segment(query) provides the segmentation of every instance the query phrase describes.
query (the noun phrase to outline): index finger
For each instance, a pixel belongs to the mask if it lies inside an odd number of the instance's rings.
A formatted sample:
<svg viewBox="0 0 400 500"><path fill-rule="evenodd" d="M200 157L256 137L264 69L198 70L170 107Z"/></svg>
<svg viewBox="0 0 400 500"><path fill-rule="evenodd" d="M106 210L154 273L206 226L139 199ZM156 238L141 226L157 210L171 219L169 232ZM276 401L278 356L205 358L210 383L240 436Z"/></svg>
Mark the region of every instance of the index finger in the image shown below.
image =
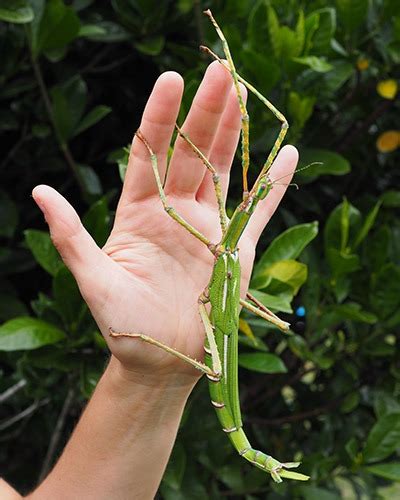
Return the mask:
<svg viewBox="0 0 400 500"><path fill-rule="evenodd" d="M168 150L179 110L183 91L183 79L178 73L170 71L162 74L157 80L144 110L140 126L140 130L157 156L160 174L162 179L166 169ZM157 188L148 152L139 139L135 135L132 144L120 202L126 204L157 194Z"/></svg>

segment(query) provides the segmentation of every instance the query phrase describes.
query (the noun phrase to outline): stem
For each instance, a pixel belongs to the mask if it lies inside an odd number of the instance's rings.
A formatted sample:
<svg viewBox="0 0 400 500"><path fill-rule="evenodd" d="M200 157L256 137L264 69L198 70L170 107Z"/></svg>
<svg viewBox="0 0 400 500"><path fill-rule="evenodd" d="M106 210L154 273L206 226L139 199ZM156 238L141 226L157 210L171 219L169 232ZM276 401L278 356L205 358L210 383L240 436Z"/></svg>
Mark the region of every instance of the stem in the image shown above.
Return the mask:
<svg viewBox="0 0 400 500"><path fill-rule="evenodd" d="M56 139L60 150L64 157L68 166L72 172L76 180L84 199L86 196L86 188L78 167L72 155L67 143L63 141L59 135L56 123L54 118L53 109L41 71L40 67L36 59L35 59L31 53L31 60L36 80L38 84L40 91L48 117L54 130Z"/></svg>

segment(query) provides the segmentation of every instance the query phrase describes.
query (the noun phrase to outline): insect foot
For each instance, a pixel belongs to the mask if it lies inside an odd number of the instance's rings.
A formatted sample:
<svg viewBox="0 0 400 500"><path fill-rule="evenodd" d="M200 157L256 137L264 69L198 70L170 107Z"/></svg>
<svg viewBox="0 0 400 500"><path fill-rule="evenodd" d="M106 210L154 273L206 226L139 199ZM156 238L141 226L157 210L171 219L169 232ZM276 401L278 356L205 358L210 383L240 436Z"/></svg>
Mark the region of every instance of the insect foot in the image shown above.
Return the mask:
<svg viewBox="0 0 400 500"><path fill-rule="evenodd" d="M285 469L297 468L300 464L300 462L290 462L282 463L270 456L260 451L250 448L240 455L259 468L270 473L273 480L278 483L282 482L283 478L295 480L307 481L310 477L303 474L291 471Z"/></svg>

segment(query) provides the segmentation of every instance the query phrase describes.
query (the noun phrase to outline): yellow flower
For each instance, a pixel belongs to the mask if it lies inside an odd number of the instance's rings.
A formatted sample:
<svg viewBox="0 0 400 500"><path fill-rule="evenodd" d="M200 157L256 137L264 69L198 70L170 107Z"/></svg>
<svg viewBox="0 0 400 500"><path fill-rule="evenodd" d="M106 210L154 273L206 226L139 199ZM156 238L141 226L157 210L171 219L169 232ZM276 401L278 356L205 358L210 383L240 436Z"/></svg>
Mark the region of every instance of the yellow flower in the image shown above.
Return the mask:
<svg viewBox="0 0 400 500"><path fill-rule="evenodd" d="M361 71L365 71L367 68L368 70L369 64L370 64L368 59L366 58L360 57L357 61L356 65L358 70Z"/></svg>
<svg viewBox="0 0 400 500"><path fill-rule="evenodd" d="M398 89L398 85L395 79L388 79L387 80L383 80L377 83L377 91L380 96L386 99L393 100L396 96Z"/></svg>
<svg viewBox="0 0 400 500"><path fill-rule="evenodd" d="M388 130L390 131L383 132L378 138L376 142L376 146L379 152L383 153L387 153L395 151L400 145L400 131L394 130Z"/></svg>

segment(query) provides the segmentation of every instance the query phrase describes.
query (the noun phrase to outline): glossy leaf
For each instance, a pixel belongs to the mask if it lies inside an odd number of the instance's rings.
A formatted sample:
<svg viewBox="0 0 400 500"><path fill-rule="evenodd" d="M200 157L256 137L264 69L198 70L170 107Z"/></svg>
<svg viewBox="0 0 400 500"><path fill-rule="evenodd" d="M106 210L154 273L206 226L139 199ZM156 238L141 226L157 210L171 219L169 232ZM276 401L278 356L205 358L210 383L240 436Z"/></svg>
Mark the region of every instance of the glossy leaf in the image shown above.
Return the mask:
<svg viewBox="0 0 400 500"><path fill-rule="evenodd" d="M286 297L277 295L272 295L255 289L251 289L250 293L266 306L268 308L274 311L278 311L288 313L292 313L292 309L290 305L290 301Z"/></svg>
<svg viewBox="0 0 400 500"><path fill-rule="evenodd" d="M82 120L74 131L73 136L77 135L81 133L94 125L111 112L111 108L103 105L99 105L92 109Z"/></svg>
<svg viewBox="0 0 400 500"><path fill-rule="evenodd" d="M321 175L344 175L350 172L351 168L349 161L341 155L333 151L307 148L301 150L299 168L303 168L310 164L310 167L297 173L298 177L301 181L311 182Z"/></svg>
<svg viewBox="0 0 400 500"><path fill-rule="evenodd" d="M264 269L276 262L283 260L296 259L304 249L318 234L318 225L317 221L312 223L302 224L289 228L273 240L258 262L254 269L253 279L256 279L261 273L262 275Z"/></svg>
<svg viewBox="0 0 400 500"><path fill-rule="evenodd" d="M63 264L60 256L59 255L52 242L49 234L45 232L31 229L24 232L26 242L36 260L47 272L53 276L55 276L57 272Z"/></svg>
<svg viewBox="0 0 400 500"><path fill-rule="evenodd" d="M287 371L286 367L283 362L279 357L274 354L268 353L245 353L243 354L239 354L239 365L244 368L254 371L264 373L286 373Z"/></svg>
<svg viewBox="0 0 400 500"><path fill-rule="evenodd" d="M355 237L354 241L351 246L353 250L357 249L360 244L364 241L374 224L380 208L382 202L379 200L366 216L364 221L361 227Z"/></svg>
<svg viewBox="0 0 400 500"><path fill-rule="evenodd" d="M395 451L399 447L400 439L400 412L395 412L391 413L388 413L379 418L378 420L372 428L368 436L364 449L362 453L364 461L368 463L375 462L385 459Z"/></svg>
<svg viewBox="0 0 400 500"><path fill-rule="evenodd" d="M49 0L46 4L37 34L37 39L34 40L33 51L35 56L44 51L65 47L71 41L78 36L80 25L79 19L72 7L66 6L62 0Z"/></svg>
<svg viewBox="0 0 400 500"><path fill-rule="evenodd" d="M302 57L294 57L292 60L300 64L307 66L314 71L320 73L325 73L332 70L333 66L327 62L324 58L313 56L306 56Z"/></svg>
<svg viewBox="0 0 400 500"><path fill-rule="evenodd" d="M64 338L65 334L61 330L50 324L32 317L19 317L10 320L0 326L0 351L7 351L28 350L35 349L58 342Z"/></svg>
<svg viewBox="0 0 400 500"><path fill-rule="evenodd" d="M400 482L400 462L392 462L390 463L386 463L378 464L366 467L366 470L377 476L393 481Z"/></svg>
<svg viewBox="0 0 400 500"><path fill-rule="evenodd" d="M23 24L30 23L34 17L34 13L31 7L29 2L26 0L0 0L0 21L4 21L17 24Z"/></svg>

